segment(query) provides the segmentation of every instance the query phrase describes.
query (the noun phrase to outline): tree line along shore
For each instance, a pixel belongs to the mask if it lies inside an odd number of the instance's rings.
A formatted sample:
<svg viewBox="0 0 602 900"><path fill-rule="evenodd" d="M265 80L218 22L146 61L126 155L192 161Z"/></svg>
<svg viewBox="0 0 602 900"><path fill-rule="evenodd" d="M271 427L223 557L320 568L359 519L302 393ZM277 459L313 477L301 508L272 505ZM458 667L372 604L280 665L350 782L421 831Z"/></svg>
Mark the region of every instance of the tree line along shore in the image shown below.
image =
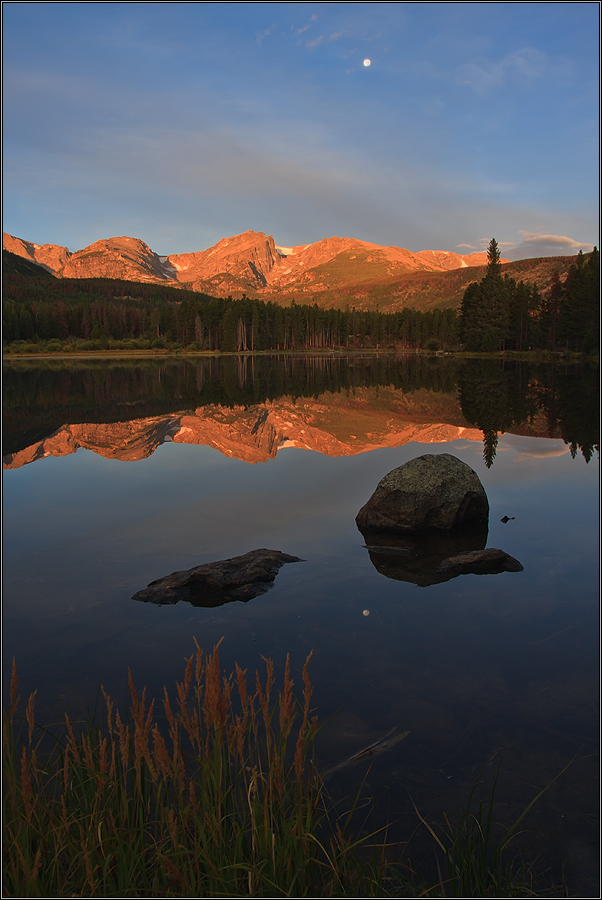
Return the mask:
<svg viewBox="0 0 602 900"><path fill-rule="evenodd" d="M222 298L161 285L106 279L58 279L36 265L4 250L3 344L5 352L19 354L87 350L177 350L231 352L343 350L353 349L412 350L464 350L478 352L551 350L596 353L599 343L599 255L596 247L591 254L579 254L563 281L557 273L547 291L502 274L497 243L493 239L488 250L489 263L484 278L467 286L459 311L448 306L423 312L409 308L390 313L349 308L342 310L295 303L287 307L244 296L240 299Z"/></svg>

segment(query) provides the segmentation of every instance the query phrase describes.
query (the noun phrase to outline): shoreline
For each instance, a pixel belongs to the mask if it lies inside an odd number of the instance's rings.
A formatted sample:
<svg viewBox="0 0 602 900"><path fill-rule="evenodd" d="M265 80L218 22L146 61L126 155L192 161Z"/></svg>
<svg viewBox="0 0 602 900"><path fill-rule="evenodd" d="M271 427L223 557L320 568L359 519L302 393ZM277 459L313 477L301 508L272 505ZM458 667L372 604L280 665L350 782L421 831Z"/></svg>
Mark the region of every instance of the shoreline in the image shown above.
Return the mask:
<svg viewBox="0 0 602 900"><path fill-rule="evenodd" d="M391 349L359 348L340 350L331 349L295 350L230 351L218 351L170 350L157 348L153 350L82 350L33 353L3 353L3 365L13 360L45 360L49 359L66 360L77 358L84 359L117 359L121 358L140 359L250 357L272 357L276 356L348 358L352 356L395 356L413 355L436 358L519 360L534 362L599 362L599 355L589 356L571 351L544 351L540 350L522 351L500 351L489 353L462 351L430 351L410 348L395 350Z"/></svg>

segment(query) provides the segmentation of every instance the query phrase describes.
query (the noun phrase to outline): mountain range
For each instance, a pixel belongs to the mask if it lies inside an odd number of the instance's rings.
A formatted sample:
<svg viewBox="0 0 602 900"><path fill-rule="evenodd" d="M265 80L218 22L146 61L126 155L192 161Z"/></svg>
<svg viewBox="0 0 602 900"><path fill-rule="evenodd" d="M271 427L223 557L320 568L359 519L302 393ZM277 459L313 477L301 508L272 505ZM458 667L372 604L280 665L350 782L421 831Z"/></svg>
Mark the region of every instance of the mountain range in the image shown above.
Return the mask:
<svg viewBox="0 0 602 900"><path fill-rule="evenodd" d="M429 250L414 252L394 246L383 246L351 238L330 237L311 244L289 247L277 246L273 237L262 232L249 231L226 238L204 251L160 256L140 239L124 236L99 240L81 250L72 253L65 247L52 244L40 245L3 233L3 249L44 268L55 277L74 279L105 278L157 284L197 291L214 296L254 296L286 306L292 302L317 304L324 308L354 306L360 310L378 309L389 312L408 307L424 310L440 307L458 307L467 284L481 279L487 263L486 253L459 254L448 251ZM535 283L543 290L549 288L554 272L565 275L575 257L550 257L515 261L501 260L505 272L518 280Z"/></svg>
<svg viewBox="0 0 602 900"><path fill-rule="evenodd" d="M273 236L259 232L249 231L225 239L204 251L160 256L140 239L124 236L100 240L72 254L66 247L50 244L38 245L4 233L3 248L38 264L56 276L66 278L86 278L101 277L178 285L204 292L245 291L259 293L293 287L311 291L320 290L324 285L324 278L338 269L341 283L356 283L381 277L420 272L441 272L487 264L487 253L457 254L452 252L428 250L416 253L394 246L385 247L357 239L332 237L310 244L292 247L282 247L275 244Z"/></svg>

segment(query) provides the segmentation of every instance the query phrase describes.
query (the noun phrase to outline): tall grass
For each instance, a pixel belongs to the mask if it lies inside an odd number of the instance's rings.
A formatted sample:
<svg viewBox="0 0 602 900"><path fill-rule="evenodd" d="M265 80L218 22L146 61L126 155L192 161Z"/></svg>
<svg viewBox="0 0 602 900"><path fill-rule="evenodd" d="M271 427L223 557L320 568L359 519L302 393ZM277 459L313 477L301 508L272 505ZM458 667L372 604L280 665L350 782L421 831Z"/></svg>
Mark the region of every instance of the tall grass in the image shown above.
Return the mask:
<svg viewBox="0 0 602 900"><path fill-rule="evenodd" d="M474 808L473 788L465 813L455 827L436 829L415 812L434 840L436 874L416 873L399 848L386 844L386 829L373 828L366 837L353 838L367 822L357 823L361 788L345 815L338 815L313 764L313 741L319 724L311 709L312 688L308 673L309 656L302 670L303 697L295 698L288 657L280 690L276 694L273 662L267 659L264 679L256 671L252 686L238 665L229 677L221 675L218 644L205 659L199 645L188 661L173 702L165 688L160 715L154 700L147 702L146 689L139 694L130 675L131 710L125 721L104 689L101 720L75 727L67 715L60 736L51 739L35 722L35 692L29 698L21 725L17 728L17 674L14 662L8 710L4 710L4 858L3 897L484 897L535 896L528 867L507 862L506 849L536 797L512 826L493 842L493 809L498 767L487 806Z"/></svg>
<svg viewBox="0 0 602 900"><path fill-rule="evenodd" d="M569 766L564 769L532 799L515 821L510 826L502 826L494 820L495 797L503 756L494 770L488 802L484 804L482 800L475 801L475 794L480 777L470 792L466 806L455 825L446 816L443 828L434 828L424 819L416 808L416 814L433 839L436 847L442 852L437 854L438 883L423 892L424 896L445 896L463 898L504 897L525 897L540 896L535 892L533 871L520 854L508 855L509 844L520 834L518 830L526 815L538 800ZM565 896L565 884L553 885L547 893Z"/></svg>
<svg viewBox="0 0 602 900"><path fill-rule="evenodd" d="M275 696L273 663L267 660L264 681L256 674L252 689L239 665L230 677L221 677L218 645L205 660L197 643L196 654L188 659L182 682L176 684L175 702L164 689L161 729L154 701L137 692L130 673L131 714L126 722L103 689L103 721L78 731L65 715L64 735L46 757L41 756L34 716L35 693L30 696L21 733L16 735L17 675L14 664L9 708L4 717L4 897L91 897L382 896L382 865L375 859L361 859L342 824L325 805L321 782L312 765L311 751L318 720L310 714L312 689L305 662L302 700L295 699L288 658L281 690Z"/></svg>

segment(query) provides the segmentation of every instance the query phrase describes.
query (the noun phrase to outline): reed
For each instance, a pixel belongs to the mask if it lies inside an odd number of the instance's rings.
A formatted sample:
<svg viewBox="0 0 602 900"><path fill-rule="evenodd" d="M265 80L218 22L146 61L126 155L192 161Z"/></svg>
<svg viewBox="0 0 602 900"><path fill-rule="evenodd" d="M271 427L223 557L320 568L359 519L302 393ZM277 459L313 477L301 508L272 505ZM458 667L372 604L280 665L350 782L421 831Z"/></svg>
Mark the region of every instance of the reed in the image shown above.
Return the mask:
<svg viewBox="0 0 602 900"><path fill-rule="evenodd" d="M313 767L312 748L318 722L311 709L312 690L307 659L302 671L303 697L295 697L288 658L281 688L276 695L273 663L267 659L264 679L256 672L253 688L240 666L227 678L220 671L219 644L205 659L198 643L172 698L165 688L160 716L157 704L136 689L130 673L131 711L125 722L104 690L102 720L77 729L66 715L63 732L52 751L42 756L35 723L35 694L29 698L22 727L16 732L17 674L14 665L9 707L4 716L4 897L179 897L382 896L384 864L377 848L360 857L355 843L325 801L321 780Z"/></svg>
<svg viewBox="0 0 602 900"><path fill-rule="evenodd" d="M131 709L125 721L103 688L100 721L73 724L66 714L61 732L47 751L48 731L35 723L35 692L29 697L23 718L18 719L18 680L14 661L8 709L3 711L4 821L3 897L429 897L536 896L527 867L506 862L506 849L537 796L495 845L491 838L497 770L488 804L474 809L472 793L458 825L436 830L415 812L432 837L438 858L436 874L415 873L403 853L408 847L387 844L387 828L365 828L375 811L372 803L360 823L362 785L344 815L329 800L313 762L313 741L319 725L311 707L312 688L306 661L302 671L303 695L296 697L288 657L280 689L276 692L273 662L266 659L263 679L256 671L251 688L245 671L236 664L234 673L224 677L219 663L219 643L206 658L195 640L196 651L189 659L172 698L165 688L161 707L136 689L130 672Z"/></svg>

